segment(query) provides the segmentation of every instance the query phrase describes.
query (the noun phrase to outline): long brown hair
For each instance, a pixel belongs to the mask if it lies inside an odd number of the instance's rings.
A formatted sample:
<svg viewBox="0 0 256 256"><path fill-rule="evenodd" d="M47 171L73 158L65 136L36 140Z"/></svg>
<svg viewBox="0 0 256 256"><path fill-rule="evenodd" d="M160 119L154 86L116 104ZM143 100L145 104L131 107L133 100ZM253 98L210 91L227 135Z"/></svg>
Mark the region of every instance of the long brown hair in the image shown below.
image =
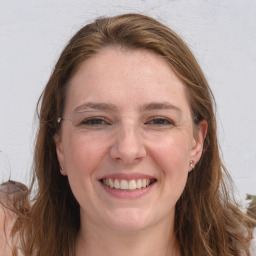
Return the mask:
<svg viewBox="0 0 256 256"><path fill-rule="evenodd" d="M36 140L34 160L34 178L30 190L33 196L31 209L24 214L20 214L19 221L14 230L19 237L21 249L25 256L54 256L58 255L69 256L74 255L74 247L76 236L80 226L80 219L79 206L71 191L67 178L61 175L59 171L60 167L57 159L55 146L53 138L60 128L57 122L58 117L62 116L68 83L82 63L105 47L122 47L130 50L137 49L145 49L156 53L166 59L175 73L183 82L187 92L195 125L202 120L206 120L208 124L208 132L205 139L203 153L200 161L189 175L186 187L176 206L175 231L183 256L199 256L239 255L239 248L244 250L249 256L248 246L251 235L252 220L240 211L234 200L229 186L230 178L221 161L216 132L215 107L214 98L203 73L192 53L184 43L174 32L164 25L149 17L137 14L126 14L108 18L101 18L79 30L69 42L61 54L59 59L42 94L38 105L39 127ZM32 185L37 188L32 191Z"/></svg>

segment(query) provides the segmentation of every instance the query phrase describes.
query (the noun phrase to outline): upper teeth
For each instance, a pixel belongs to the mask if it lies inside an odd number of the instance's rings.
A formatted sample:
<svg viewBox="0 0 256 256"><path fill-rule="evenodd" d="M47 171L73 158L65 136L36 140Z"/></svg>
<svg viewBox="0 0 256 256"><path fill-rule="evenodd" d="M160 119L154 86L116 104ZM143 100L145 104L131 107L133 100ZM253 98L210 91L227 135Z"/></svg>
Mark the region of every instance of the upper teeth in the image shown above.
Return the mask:
<svg viewBox="0 0 256 256"><path fill-rule="evenodd" d="M126 190L132 190L144 188L148 186L150 184L151 180L149 179L126 180L124 179L118 180L120 179L107 178L105 179L103 179L103 184L111 188Z"/></svg>

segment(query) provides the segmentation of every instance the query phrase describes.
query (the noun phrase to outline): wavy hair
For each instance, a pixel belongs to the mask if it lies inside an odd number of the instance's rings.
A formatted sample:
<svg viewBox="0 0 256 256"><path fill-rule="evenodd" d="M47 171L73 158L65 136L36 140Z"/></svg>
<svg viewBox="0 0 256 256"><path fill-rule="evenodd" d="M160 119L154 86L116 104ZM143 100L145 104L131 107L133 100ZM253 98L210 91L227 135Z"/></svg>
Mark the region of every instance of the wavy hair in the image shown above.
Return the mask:
<svg viewBox="0 0 256 256"><path fill-rule="evenodd" d="M38 110L39 126L36 140L34 158L34 177L29 191L33 196L30 209L19 213L18 221L14 227L13 233L20 240L20 249L25 256L37 255L42 256L74 256L74 248L76 236L80 226L80 218L79 205L72 193L67 178L59 173L60 166L57 159L55 144L53 138L60 128L57 122L58 117L62 116L69 81L74 75L82 63L106 47L119 47L130 50L142 49L154 52L164 58L185 86L195 124L196 125L202 120L206 120L208 124L208 131L204 143L204 147L201 159L189 175L185 189L176 205L175 220L175 233L183 256L231 256L239 255L241 249L249 256L248 249L253 221L239 210L232 193L231 179L221 160L216 130L215 105L213 94L199 65L190 50L177 34L164 25L149 17L138 14L127 14L108 18L100 18L80 29L70 40L60 56L38 103Z"/></svg>

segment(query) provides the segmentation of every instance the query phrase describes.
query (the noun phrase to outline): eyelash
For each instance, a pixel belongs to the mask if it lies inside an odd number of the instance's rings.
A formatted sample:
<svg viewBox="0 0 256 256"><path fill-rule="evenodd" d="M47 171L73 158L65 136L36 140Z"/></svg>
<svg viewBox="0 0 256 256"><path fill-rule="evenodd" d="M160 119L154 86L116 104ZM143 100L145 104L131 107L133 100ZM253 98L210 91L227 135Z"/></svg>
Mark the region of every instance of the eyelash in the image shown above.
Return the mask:
<svg viewBox="0 0 256 256"><path fill-rule="evenodd" d="M94 117L83 120L80 124L81 125L90 126L94 126L98 127L106 125L111 125L111 122L107 121L106 118L102 117ZM167 118L161 117L153 117L148 121L143 124L148 125L165 126L170 126L174 125L174 122L171 120Z"/></svg>
<svg viewBox="0 0 256 256"><path fill-rule="evenodd" d="M174 125L174 122L171 120L167 118L161 117L153 117L153 118L146 122L145 124L148 124L160 126L167 126ZM160 123L154 123L157 121L159 122L160 120Z"/></svg>
<svg viewBox="0 0 256 256"><path fill-rule="evenodd" d="M93 126L111 125L112 124L105 119L107 118L101 117L91 117L93 118L89 118L82 121L80 125ZM105 123L103 125L102 121L103 122ZM100 121L101 123L99 123Z"/></svg>

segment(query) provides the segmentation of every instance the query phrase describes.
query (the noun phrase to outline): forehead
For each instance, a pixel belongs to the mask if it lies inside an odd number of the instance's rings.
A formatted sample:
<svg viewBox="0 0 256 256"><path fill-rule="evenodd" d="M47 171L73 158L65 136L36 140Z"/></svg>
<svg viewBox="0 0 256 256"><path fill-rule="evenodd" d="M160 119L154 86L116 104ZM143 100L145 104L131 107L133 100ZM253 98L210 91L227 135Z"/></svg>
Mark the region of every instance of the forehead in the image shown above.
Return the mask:
<svg viewBox="0 0 256 256"><path fill-rule="evenodd" d="M66 109L73 109L85 102L101 102L114 104L120 106L127 104L132 105L154 102L166 102L170 101L171 104L183 105L183 108L189 108L184 85L171 68L167 61L162 57L152 52L145 50L126 50L118 48L105 48L100 52L84 62L70 81L67 93L66 105Z"/></svg>

